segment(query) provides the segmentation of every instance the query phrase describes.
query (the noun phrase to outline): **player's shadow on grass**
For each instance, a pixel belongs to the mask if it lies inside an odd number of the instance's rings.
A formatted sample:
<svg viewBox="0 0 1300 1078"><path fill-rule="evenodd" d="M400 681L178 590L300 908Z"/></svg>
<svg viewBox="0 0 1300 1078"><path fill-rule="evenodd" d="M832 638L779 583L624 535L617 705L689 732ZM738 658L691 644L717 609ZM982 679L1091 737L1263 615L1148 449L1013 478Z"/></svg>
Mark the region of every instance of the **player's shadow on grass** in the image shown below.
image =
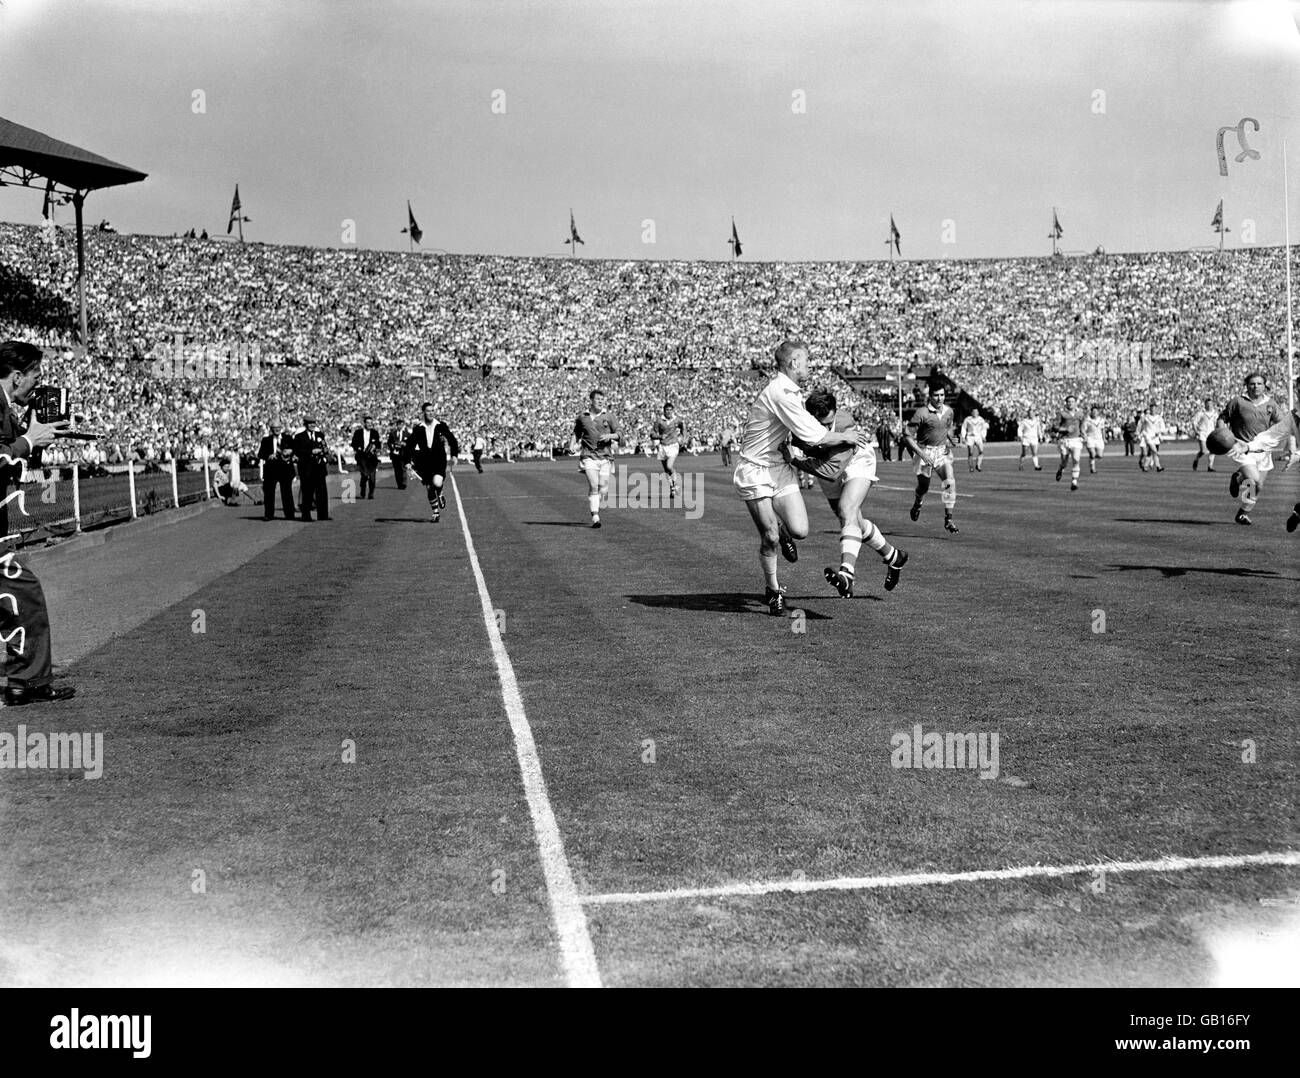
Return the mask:
<svg viewBox="0 0 1300 1078"><path fill-rule="evenodd" d="M719 593L657 594L633 594L625 596L629 601L650 607L726 613L767 614L766 604L751 592L723 592ZM786 595L787 611L802 610L806 620L834 620L828 616L806 608L799 605L799 600Z"/></svg>
<svg viewBox="0 0 1300 1078"><path fill-rule="evenodd" d="M1177 577L1192 573L1197 573L1240 577L1261 578L1296 582L1299 578L1283 576L1273 570L1264 570L1240 567L1228 568L1184 566L1171 566L1110 563L1110 568L1119 571L1137 570L1142 571L1158 571L1167 578Z"/></svg>
<svg viewBox="0 0 1300 1078"><path fill-rule="evenodd" d="M1180 519L1170 518L1114 518L1116 522L1135 523L1157 523L1196 526L1230 526L1233 522L1226 520Z"/></svg>

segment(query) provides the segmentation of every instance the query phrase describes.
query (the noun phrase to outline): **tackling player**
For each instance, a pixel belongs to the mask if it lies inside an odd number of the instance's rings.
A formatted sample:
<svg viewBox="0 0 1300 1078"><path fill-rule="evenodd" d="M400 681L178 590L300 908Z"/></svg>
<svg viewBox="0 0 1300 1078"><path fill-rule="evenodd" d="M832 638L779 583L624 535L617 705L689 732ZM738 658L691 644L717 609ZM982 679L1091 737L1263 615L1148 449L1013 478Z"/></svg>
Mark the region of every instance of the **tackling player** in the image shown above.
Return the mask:
<svg viewBox="0 0 1300 1078"><path fill-rule="evenodd" d="M1039 444L1042 439L1042 421L1036 416L1034 408L1030 407L1027 416L1019 421L1017 434L1021 447L1018 470L1023 470L1023 463L1027 449L1030 453L1035 470L1041 470L1038 450Z"/></svg>
<svg viewBox="0 0 1300 1078"><path fill-rule="evenodd" d="M1216 425L1216 415L1213 410L1211 400L1207 398L1203 402L1203 408L1193 416L1191 423L1193 432L1198 440L1198 451L1192 463L1194 472L1199 469L1199 463L1202 457L1209 456L1207 472L1214 472L1214 454L1209 450L1206 440Z"/></svg>
<svg viewBox="0 0 1300 1078"><path fill-rule="evenodd" d="M1104 455L1105 436L1104 421L1100 416L1097 406L1092 406L1089 411L1089 417L1082 422L1082 433L1089 460L1089 474L1097 474L1097 463Z"/></svg>
<svg viewBox="0 0 1300 1078"><path fill-rule="evenodd" d="M792 562L798 559L796 540L808 535L807 513L797 481L798 472L783 458L783 449L791 433L811 447L830 449L846 446L868 446L868 434L856 431L831 432L805 409L799 387L809 376L809 351L804 342L788 339L776 349L776 373L750 405L741 437L739 460L733 475L733 486L746 505L760 537L759 558L765 584L764 599L773 617L785 614L784 595L777 578L776 549Z"/></svg>
<svg viewBox="0 0 1300 1078"><path fill-rule="evenodd" d="M984 446L989 424L981 415L977 406L963 422L961 429L961 439L968 449L968 471L982 471L982 461Z"/></svg>
<svg viewBox="0 0 1300 1078"><path fill-rule="evenodd" d="M1282 420L1281 412L1266 392L1266 380L1263 372L1253 371L1244 378L1245 391L1226 406L1220 416L1238 440L1248 442ZM1246 451L1232 475L1229 485L1230 497L1239 498L1240 506L1235 517L1235 522L1242 525L1252 525L1249 512L1254 509L1263 485L1265 475L1274 468L1271 452L1265 451Z"/></svg>
<svg viewBox="0 0 1300 1078"><path fill-rule="evenodd" d="M1160 462L1159 449L1162 437L1168 430L1156 404L1150 403L1141 418L1137 430L1141 451L1139 465L1141 470L1152 470L1163 473L1164 468Z"/></svg>
<svg viewBox="0 0 1300 1078"><path fill-rule="evenodd" d="M1067 462L1071 464L1071 491L1077 491L1081 468L1081 458L1083 450L1082 427L1085 418L1082 410L1077 407L1075 395L1068 395L1063 409L1052 425L1052 435L1059 439L1060 455L1059 465L1055 477L1058 482L1062 479Z"/></svg>
<svg viewBox="0 0 1300 1078"><path fill-rule="evenodd" d="M838 570L828 566L824 570L825 579L845 598L853 597L856 561L864 542L880 555L886 566L885 590L894 590L907 559L907 553L891 545L861 510L872 484L877 480L875 451L871 448L849 445L832 448L812 446L795 437L792 443L804 453L802 459L790 459L793 467L816 477L841 524L840 544L841 562ZM807 399L804 406L817 420L832 431L844 432L853 428L854 420L847 414L836 410L836 398L829 389L818 388Z"/></svg>
<svg viewBox="0 0 1300 1078"><path fill-rule="evenodd" d="M955 474L952 447L957 444L954 432L954 414L945 403L946 391L941 385L932 390L926 405L914 413L903 434L903 442L916 458L915 472L917 479L914 504L908 513L913 521L918 521L924 497L929 488L932 475L937 471L941 479L941 499L944 506L944 528L955 535L959 531L952 518L956 497Z"/></svg>
<svg viewBox="0 0 1300 1078"><path fill-rule="evenodd" d="M673 403L665 402L662 416L654 421L652 430L654 438L659 442L658 458L661 462L664 472L668 474L670 481L670 499L677 496L677 475L674 466L684 434L684 427L682 421L674 415Z"/></svg>
<svg viewBox="0 0 1300 1078"><path fill-rule="evenodd" d="M601 501L607 493L612 461L612 444L617 441L618 427L613 416L605 410L605 394L599 389L593 389L589 395L589 407L578 416L575 422L573 437L579 448L579 470L585 474L589 485L588 500L592 528L601 528L599 509Z"/></svg>

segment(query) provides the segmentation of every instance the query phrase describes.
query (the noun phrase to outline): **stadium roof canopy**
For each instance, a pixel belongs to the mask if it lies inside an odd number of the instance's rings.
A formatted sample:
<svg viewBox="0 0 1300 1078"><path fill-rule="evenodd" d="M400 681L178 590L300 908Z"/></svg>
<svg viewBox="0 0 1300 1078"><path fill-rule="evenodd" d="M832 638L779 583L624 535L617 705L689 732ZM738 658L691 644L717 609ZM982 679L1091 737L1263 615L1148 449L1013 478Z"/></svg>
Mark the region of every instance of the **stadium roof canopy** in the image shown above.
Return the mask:
<svg viewBox="0 0 1300 1078"><path fill-rule="evenodd" d="M109 160L99 155L0 117L0 184L11 183L21 186L38 186L32 182L38 176L70 191L84 191L143 181L147 174Z"/></svg>
<svg viewBox="0 0 1300 1078"><path fill-rule="evenodd" d="M88 191L143 181L147 174L116 163L96 154L0 117L0 186L45 187L47 211L54 191L62 187L67 194L59 200L72 202L75 209L77 256L77 284L80 314L80 339L84 347L87 342L87 319L85 293L85 259L83 217L83 204Z"/></svg>

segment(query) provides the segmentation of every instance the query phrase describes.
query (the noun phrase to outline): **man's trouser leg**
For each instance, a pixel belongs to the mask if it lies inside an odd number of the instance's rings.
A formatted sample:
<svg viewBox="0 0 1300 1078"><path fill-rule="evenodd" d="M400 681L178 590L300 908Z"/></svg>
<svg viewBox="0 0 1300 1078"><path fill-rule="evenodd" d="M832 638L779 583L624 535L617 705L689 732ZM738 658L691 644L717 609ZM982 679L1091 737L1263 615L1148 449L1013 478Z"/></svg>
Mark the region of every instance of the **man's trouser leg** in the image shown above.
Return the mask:
<svg viewBox="0 0 1300 1078"><path fill-rule="evenodd" d="M10 684L32 689L48 685L52 679L52 666L48 615L43 590L35 574L10 553L0 559L0 637L6 642L5 671Z"/></svg>

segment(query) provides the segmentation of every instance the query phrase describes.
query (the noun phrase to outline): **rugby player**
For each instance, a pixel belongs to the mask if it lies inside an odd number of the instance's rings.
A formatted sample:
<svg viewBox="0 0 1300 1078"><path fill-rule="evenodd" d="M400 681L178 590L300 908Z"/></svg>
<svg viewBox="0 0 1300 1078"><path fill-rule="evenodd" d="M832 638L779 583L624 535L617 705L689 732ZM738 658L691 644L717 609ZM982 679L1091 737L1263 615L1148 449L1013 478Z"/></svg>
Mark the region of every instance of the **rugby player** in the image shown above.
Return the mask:
<svg viewBox="0 0 1300 1078"><path fill-rule="evenodd" d="M862 431L830 432L806 410L799 387L809 376L809 348L802 341L787 339L775 351L777 372L751 404L741 436L739 458L733 477L733 485L747 508L760 537L759 558L765 585L764 599L772 616L785 615L784 593L777 579L777 548L789 562L798 560L796 540L808 535L807 511L797 482L798 473L783 457L783 449L791 433L810 446L832 449L844 446L869 446L869 435Z"/></svg>
<svg viewBox="0 0 1300 1078"><path fill-rule="evenodd" d="M1097 474L1097 462L1103 457L1105 440L1104 420L1100 416L1099 410L1096 406L1092 406L1089 411L1089 416L1082 423L1082 434L1089 461L1089 474Z"/></svg>
<svg viewBox="0 0 1300 1078"><path fill-rule="evenodd" d="M1294 409L1282 419L1254 437L1244 445L1234 445L1230 452L1234 459L1250 459L1262 452L1270 457L1274 450L1286 447L1285 467L1290 468L1300 457L1300 412ZM1288 533L1294 533L1300 525L1300 502L1296 502L1285 526ZM1295 382L1296 395L1300 399L1300 377Z"/></svg>
<svg viewBox="0 0 1300 1078"><path fill-rule="evenodd" d="M1030 407L1027 416L1019 421L1017 434L1021 447L1018 470L1023 470L1023 462L1027 449L1030 453L1035 470L1041 470L1038 449L1042 436L1042 421L1036 416L1034 408Z"/></svg>
<svg viewBox="0 0 1300 1078"><path fill-rule="evenodd" d="M1198 451L1192 463L1194 472L1199 469L1199 463L1202 458L1208 456L1207 472L1214 472L1214 454L1209 450L1206 440L1216 425L1216 415L1213 409L1211 400L1208 398L1203 401L1203 408L1192 417L1192 430L1198 440Z"/></svg>
<svg viewBox="0 0 1300 1078"><path fill-rule="evenodd" d="M682 421L674 415L674 405L665 401L662 416L656 419L652 428L653 437L658 441L658 458L670 480L670 499L677 495L677 474L674 468L675 461L679 453L681 441L684 437L684 427Z"/></svg>
<svg viewBox="0 0 1300 1078"><path fill-rule="evenodd" d="M1150 403L1139 421L1137 432L1141 451L1139 465L1141 470L1152 470L1163 473L1164 468L1160 462L1159 449L1162 437L1168 430L1156 404Z"/></svg>
<svg viewBox="0 0 1300 1078"><path fill-rule="evenodd" d="M1220 417L1239 441L1248 442L1282 420L1281 410L1266 392L1266 378L1262 372L1252 370L1244 379L1245 391L1226 405ZM1242 525L1252 525L1249 514L1254 508L1260 495L1266 474L1273 469L1272 455L1268 450L1245 451L1230 479L1229 492L1231 497L1239 499L1240 505L1235 517L1235 522Z"/></svg>
<svg viewBox="0 0 1300 1078"><path fill-rule="evenodd" d="M592 528L601 528L599 512L600 503L607 493L612 461L612 445L617 441L618 427L614 417L605 410L605 394L599 389L593 389L589 395L589 407L576 418L573 436L579 451L579 470L586 475L589 487L588 500Z"/></svg>
<svg viewBox="0 0 1300 1078"><path fill-rule="evenodd" d="M1060 460L1055 477L1058 482L1062 479L1068 460L1071 467L1071 491L1077 491L1081 468L1081 458L1083 450L1082 427L1085 418L1082 410L1077 407L1075 395L1067 395L1064 407L1052 424L1052 434L1059 440Z"/></svg>
<svg viewBox="0 0 1300 1078"><path fill-rule="evenodd" d="M880 555L886 566L885 590L894 590L907 559L907 553L891 545L872 521L865 517L862 508L872 483L876 482L876 454L871 447L842 446L837 448L810 445L796 437L791 441L804 455L789 460L794 467L816 478L841 524L840 544L841 562L838 570L831 567L824 568L825 578L843 598L852 598L856 561L864 542ZM836 398L830 390L819 387L806 399L805 406L811 415L832 431L843 432L853 428L854 420L846 412L836 412Z"/></svg>
<svg viewBox="0 0 1300 1078"><path fill-rule="evenodd" d="M968 471L982 471L982 461L984 446L989 424L981 415L979 410L977 406L963 422L961 429L961 439L968 449Z"/></svg>
<svg viewBox="0 0 1300 1078"><path fill-rule="evenodd" d="M931 390L926 406L915 411L903 434L903 442L916 458L915 472L917 479L914 503L909 514L913 521L918 521L924 497L929 488L932 475L937 472L941 479L941 499L944 506L944 528L955 535L959 531L952 518L956 495L955 475L952 448L957 443L954 431L954 414L945 403L946 391L941 385Z"/></svg>

